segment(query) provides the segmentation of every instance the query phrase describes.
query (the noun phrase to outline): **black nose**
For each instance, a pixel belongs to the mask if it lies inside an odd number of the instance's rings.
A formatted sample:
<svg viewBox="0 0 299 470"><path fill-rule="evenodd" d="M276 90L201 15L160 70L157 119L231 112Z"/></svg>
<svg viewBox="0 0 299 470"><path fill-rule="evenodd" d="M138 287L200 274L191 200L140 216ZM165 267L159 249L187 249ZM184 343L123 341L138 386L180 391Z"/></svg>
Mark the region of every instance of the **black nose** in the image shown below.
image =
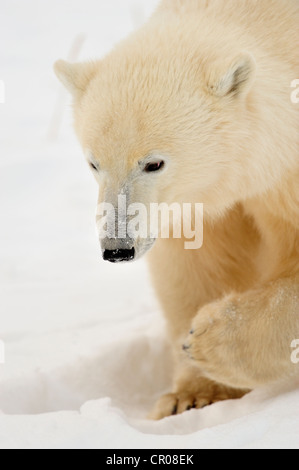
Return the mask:
<svg viewBox="0 0 299 470"><path fill-rule="evenodd" d="M133 260L135 256L135 249L133 248L131 249L127 249L109 250L105 250L103 254L104 261L108 261L113 263L129 261Z"/></svg>

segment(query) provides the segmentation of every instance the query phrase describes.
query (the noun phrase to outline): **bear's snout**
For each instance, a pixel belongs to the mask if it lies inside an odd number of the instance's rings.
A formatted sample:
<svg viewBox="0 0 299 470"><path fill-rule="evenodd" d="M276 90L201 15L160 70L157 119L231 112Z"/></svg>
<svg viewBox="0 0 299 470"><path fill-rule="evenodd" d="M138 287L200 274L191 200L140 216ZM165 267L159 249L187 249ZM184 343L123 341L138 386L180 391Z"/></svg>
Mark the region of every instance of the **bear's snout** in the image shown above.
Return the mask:
<svg viewBox="0 0 299 470"><path fill-rule="evenodd" d="M103 259L112 263L125 262L131 261L134 260L135 256L135 249L134 247L130 249L124 249L108 250L104 250L103 255Z"/></svg>

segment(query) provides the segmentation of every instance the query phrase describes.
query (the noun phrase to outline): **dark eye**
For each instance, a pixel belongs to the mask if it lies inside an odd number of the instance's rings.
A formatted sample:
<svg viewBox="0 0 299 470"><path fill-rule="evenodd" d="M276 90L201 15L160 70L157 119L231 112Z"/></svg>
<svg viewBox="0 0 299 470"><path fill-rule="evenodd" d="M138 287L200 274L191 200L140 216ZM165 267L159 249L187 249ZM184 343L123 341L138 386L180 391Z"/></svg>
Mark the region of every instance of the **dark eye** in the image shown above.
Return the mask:
<svg viewBox="0 0 299 470"><path fill-rule="evenodd" d="M98 171L98 169L91 161L89 164L92 170L97 171Z"/></svg>
<svg viewBox="0 0 299 470"><path fill-rule="evenodd" d="M161 162L151 163L147 164L144 169L144 171L148 173L155 172L159 171L164 167L165 163L164 161L159 161Z"/></svg>

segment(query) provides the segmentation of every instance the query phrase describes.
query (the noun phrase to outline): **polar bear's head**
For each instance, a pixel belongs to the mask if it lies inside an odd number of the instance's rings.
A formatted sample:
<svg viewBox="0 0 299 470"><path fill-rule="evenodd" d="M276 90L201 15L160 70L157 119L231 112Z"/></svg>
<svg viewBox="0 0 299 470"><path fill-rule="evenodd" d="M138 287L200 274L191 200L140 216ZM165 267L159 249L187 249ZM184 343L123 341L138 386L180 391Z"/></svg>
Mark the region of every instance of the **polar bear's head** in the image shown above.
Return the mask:
<svg viewBox="0 0 299 470"><path fill-rule="evenodd" d="M99 184L99 202L108 202L117 210L112 218L117 219L118 195L125 195L129 204L142 203L147 209L151 203L204 203L206 216L217 217L239 200L251 196L256 190L254 167L248 147L251 136L250 96L255 76L255 61L249 53L237 51L225 59L214 57L201 59L195 53L182 57L174 51L167 56L154 48L148 52L135 46L131 49L124 45L102 61L82 64L72 64L62 61L57 62L55 68L57 75L73 96L74 104L75 128L92 171ZM110 261L126 261L140 256L152 246L155 238L149 233L145 238L126 236L120 239L115 234L102 240L103 256Z"/></svg>

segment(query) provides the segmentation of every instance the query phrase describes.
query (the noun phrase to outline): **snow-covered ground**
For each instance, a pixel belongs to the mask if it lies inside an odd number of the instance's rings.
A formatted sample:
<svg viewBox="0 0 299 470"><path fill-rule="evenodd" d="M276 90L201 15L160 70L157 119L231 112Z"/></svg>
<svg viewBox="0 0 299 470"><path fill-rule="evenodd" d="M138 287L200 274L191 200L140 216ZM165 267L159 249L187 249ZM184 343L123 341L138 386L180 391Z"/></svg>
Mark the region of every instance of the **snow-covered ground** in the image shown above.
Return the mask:
<svg viewBox="0 0 299 470"><path fill-rule="evenodd" d="M145 421L144 417L156 398L170 387L171 363L164 335L164 325L150 285L144 261L122 267L102 263L95 231L94 218L97 189L71 129L71 118L68 102L52 71L52 64L58 58L66 58L86 34L78 59L101 57L143 17L153 10L157 0L25 0L1 0L0 31L0 78L6 84L6 103L0 105L0 208L1 220L0 243L0 341L5 342L5 364L0 364L0 448L256 448L299 447L299 390L295 383L269 389L258 390L239 401L220 403L200 411L195 410L157 423ZM61 112L55 114L57 101L64 103Z"/></svg>

